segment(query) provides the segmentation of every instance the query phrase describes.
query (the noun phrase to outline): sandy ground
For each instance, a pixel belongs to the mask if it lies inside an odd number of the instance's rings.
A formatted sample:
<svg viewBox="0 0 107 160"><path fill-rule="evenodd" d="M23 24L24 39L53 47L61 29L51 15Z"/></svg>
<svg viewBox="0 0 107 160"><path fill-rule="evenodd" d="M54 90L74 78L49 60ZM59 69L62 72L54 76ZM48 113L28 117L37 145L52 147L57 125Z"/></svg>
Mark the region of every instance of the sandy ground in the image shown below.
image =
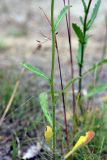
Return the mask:
<svg viewBox="0 0 107 160"><path fill-rule="evenodd" d="M19 68L21 71L21 62L28 62L42 69L50 75L51 53L51 41L46 39L44 36L51 38L51 30L49 25L44 16L42 11L41 11L40 7L43 8L47 15L50 17L50 0L44 1L46 0L22 0L24 1L18 0L0 0L0 45L2 46L0 50L0 66L5 67L10 67L14 65L15 68ZM89 33L90 39L86 50L85 57L85 65L84 69L86 70L91 65L101 59L103 44L104 44L105 26L105 17L107 9L107 0L103 0L96 20L92 28ZM65 80L68 80L70 77L70 69L69 54L67 36L66 28L65 19L64 19L59 28L58 33L58 40L61 62L63 70L63 75ZM79 20L79 15L83 15L83 11L82 6L80 1L76 0L71 0L72 7L71 12L72 22L80 23ZM76 61L76 57L78 45L77 40L73 31L72 32L72 44L75 73L79 72L78 71L78 67ZM57 0L55 4L55 19L63 5L63 3L61 0ZM59 73L56 71L56 80L59 76ZM40 44L36 41L41 41L41 46ZM56 70L57 68L57 60L56 62ZM93 5L95 2L93 0Z"/></svg>
<svg viewBox="0 0 107 160"><path fill-rule="evenodd" d="M0 53L1 65L10 65L14 63L18 65L19 65L19 63L26 59L30 61L30 58L34 60L35 58L35 65L39 64L43 61L48 61L49 63L50 57L50 53L51 43L52 42L48 41L47 42L42 44L42 48L41 48L37 50L37 44L36 40L40 40L42 42L46 41L42 35L43 34L49 37L51 36L50 29L50 28L42 12L39 7L43 8L46 13L50 18L50 0L44 1L46 0L22 0L24 1L18 0L0 0L0 40L4 41L5 42L7 46L4 50L0 50ZM100 57L103 43L103 40L105 32L104 23L104 19L107 9L107 2L106 0L102 0L102 2L100 10L97 18L90 32L91 37L89 42L87 51L86 51L88 58L88 62L90 58L91 60L96 57ZM65 20L64 20L62 25L60 25L59 32L59 44L62 58L63 62L67 62L69 57L68 50L66 31L66 27ZM83 14L83 10L81 4L82 3L77 1L79 0L72 0L71 5L72 3L71 15L72 13L72 22L78 22L79 20L79 16ZM73 32L72 34L72 46L74 55L74 59L75 57L77 45L77 40ZM55 7L55 19L57 16L59 11L63 5L64 4L59 1L61 0L57 0ZM26 32L27 36L23 37L14 37L15 33L18 34L18 33L23 34L23 32Z"/></svg>
<svg viewBox="0 0 107 160"><path fill-rule="evenodd" d="M46 41L44 35L51 38L50 27L41 10L40 7L43 8L47 15L50 17L50 0L44 1L46 0L22 0L24 1L18 0L0 0L0 45L2 46L0 50L0 61L1 59L0 65L3 67L9 67L14 65L15 68L21 68L20 65L23 61L28 62L42 69L49 74L50 73L51 55L51 41ZM87 48L85 56L85 65L84 69L87 70L91 64L95 63L100 59L102 52L103 45L104 41L105 29L104 21L107 9L107 0L102 0L102 3L99 12L98 16L92 28L89 33L91 36ZM69 54L67 36L65 20L62 21L64 22L60 25L58 33L59 33L58 37L58 41L61 61L61 64L63 68L64 76L65 80L69 79L70 71ZM71 12L72 22L80 23L79 20L79 16L83 14L83 9L81 3L81 1L77 0L71 0L72 7ZM77 38L72 30L72 41L73 57L75 65L75 73L77 73L78 68L76 63L77 45L78 47ZM62 0L57 0L55 4L55 19L63 5ZM41 47L37 41L37 40L41 42ZM56 72L56 78L60 75ZM93 0L93 5L95 2ZM57 71L57 64L56 69Z"/></svg>
<svg viewBox="0 0 107 160"><path fill-rule="evenodd" d="M42 8L50 19L50 0L44 1L46 0L22 0L24 1L18 0L0 0L0 66L4 68L8 68L15 67L16 71L20 72L22 68L21 63L26 62L33 64L41 69L49 75L50 75L51 65L51 41L46 39L46 37L51 38L51 29L43 13L40 8ZM105 27L105 17L107 9L107 0L102 0L101 6L98 15L94 24L89 32L90 38L85 53L84 70L86 70L95 63L101 60L103 45L104 45ZM61 63L63 76L64 84L71 79L70 66L69 53L66 26L65 19L64 19L60 26L58 32L58 41ZM72 4L71 13L72 22L76 22L80 24L79 20L79 16L84 14L82 6L81 1L76 0L72 0L71 3ZM78 72L78 67L76 57L78 46L77 39L72 29L72 45L73 55L75 78ZM57 17L59 12L63 6L63 1L57 0L55 3L55 18ZM60 86L58 67L57 60L57 55L56 58L56 65L55 74L56 81L58 86ZM106 82L107 75L106 72L106 66L105 66L102 73L100 82ZM86 87L88 83L92 82L93 76L89 76L84 80L83 87ZM39 81L39 86L44 85L45 82ZM94 9L92 5L91 10ZM95 4L95 1L92 2ZM37 42L40 41L40 43Z"/></svg>

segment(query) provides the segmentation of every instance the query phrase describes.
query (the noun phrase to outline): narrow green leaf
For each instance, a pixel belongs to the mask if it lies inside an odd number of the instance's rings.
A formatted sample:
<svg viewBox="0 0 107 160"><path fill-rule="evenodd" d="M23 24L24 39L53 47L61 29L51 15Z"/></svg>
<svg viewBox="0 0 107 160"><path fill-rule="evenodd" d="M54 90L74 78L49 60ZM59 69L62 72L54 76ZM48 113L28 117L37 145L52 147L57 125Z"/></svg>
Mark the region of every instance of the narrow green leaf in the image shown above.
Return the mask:
<svg viewBox="0 0 107 160"><path fill-rule="evenodd" d="M64 90L64 92L69 89L69 88L73 83L81 78L82 77L77 77L68 82L64 88L63 92Z"/></svg>
<svg viewBox="0 0 107 160"><path fill-rule="evenodd" d="M82 77L77 77L68 82L64 88L64 92L65 91L68 89L69 89L70 86L75 82L81 78L84 78L87 74L96 69L96 68L101 66L102 65L107 64L107 59L105 59L101 61L96 63L89 69L87 70L89 71L84 72L82 75Z"/></svg>
<svg viewBox="0 0 107 160"><path fill-rule="evenodd" d="M82 48L80 41L79 44L77 54L76 56L77 62L79 66L82 65L81 62L81 46Z"/></svg>
<svg viewBox="0 0 107 160"><path fill-rule="evenodd" d="M80 16L80 21L83 26L84 22L82 16Z"/></svg>
<svg viewBox="0 0 107 160"><path fill-rule="evenodd" d="M86 12L87 8L85 1L86 0L82 0L82 3L84 8L84 12Z"/></svg>
<svg viewBox="0 0 107 160"><path fill-rule="evenodd" d="M51 126L52 126L52 118L49 112L48 101L48 96L46 92L44 92L39 95L39 99L41 106L41 107L43 111L44 115Z"/></svg>
<svg viewBox="0 0 107 160"><path fill-rule="evenodd" d="M86 97L90 97L94 96L94 95L99 93L107 89L107 83L103 84L96 85L93 89L92 88L89 92L88 90L88 95L87 93Z"/></svg>
<svg viewBox="0 0 107 160"><path fill-rule="evenodd" d="M61 10L59 15L57 19L56 20L54 26L55 24L55 31L58 29L59 25L63 18L66 14L67 12L71 7L72 6L67 6L69 5L65 6L63 6L65 7Z"/></svg>
<svg viewBox="0 0 107 160"><path fill-rule="evenodd" d="M107 64L107 59L105 59L101 61L94 64L92 68L93 70L100 66L104 64Z"/></svg>
<svg viewBox="0 0 107 160"><path fill-rule="evenodd" d="M97 16L98 12L101 2L101 0L98 0L94 7L91 17L87 24L87 30L91 27L94 21Z"/></svg>
<svg viewBox="0 0 107 160"><path fill-rule="evenodd" d="M81 29L78 25L73 23L72 25L73 29L75 32L78 38L81 43L84 43L84 35Z"/></svg>
<svg viewBox="0 0 107 160"><path fill-rule="evenodd" d="M88 71L84 72L82 76L84 76L88 74L90 72L94 70L104 64L107 64L107 59L105 59L101 61L94 64Z"/></svg>
<svg viewBox="0 0 107 160"><path fill-rule="evenodd" d="M21 65L33 73L40 77L44 78L46 80L50 81L49 77L42 71L36 67L35 67L30 64L27 64L25 63Z"/></svg>

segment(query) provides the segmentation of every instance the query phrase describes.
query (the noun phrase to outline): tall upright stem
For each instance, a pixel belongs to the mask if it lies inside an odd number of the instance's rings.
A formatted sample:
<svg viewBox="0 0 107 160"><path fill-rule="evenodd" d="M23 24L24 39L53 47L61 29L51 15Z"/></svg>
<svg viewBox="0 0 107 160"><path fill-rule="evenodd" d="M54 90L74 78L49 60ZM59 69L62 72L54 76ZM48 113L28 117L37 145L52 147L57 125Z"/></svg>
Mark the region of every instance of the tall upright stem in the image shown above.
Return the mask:
<svg viewBox="0 0 107 160"><path fill-rule="evenodd" d="M71 68L71 74L72 80L74 77L74 70L73 57L72 47L71 36L72 36L71 33L71 14L69 9L68 14L68 30L69 44L70 54ZM73 116L75 123L77 119L76 114L76 104L75 93L74 89L75 91L74 86L74 84L72 84L72 91L73 97L72 95L73 99ZM68 0L68 5L70 5L70 0Z"/></svg>
<svg viewBox="0 0 107 160"><path fill-rule="evenodd" d="M85 14L83 27L84 41L85 42L87 29L87 21L88 15L92 0L89 0L89 1ZM84 43L82 43L81 46L81 64L79 66L79 76L82 77L83 64L84 58L85 43ZM79 88L78 87L79 99L79 103L81 114L83 114L83 109L81 103L81 96L82 84L82 80L80 77L78 86Z"/></svg>
<svg viewBox="0 0 107 160"><path fill-rule="evenodd" d="M74 76L74 71L73 56L72 49L71 34L71 22L70 9L68 12L68 17L66 14L66 19L67 31L68 35L69 47L70 55L71 69L71 76L72 80ZM74 84L72 84L72 93L73 107L73 114L74 124L77 120L76 111L76 104L75 93L74 89L75 91L74 86ZM68 0L68 5L70 5L70 0ZM64 4L65 6L65 0L63 0Z"/></svg>
<svg viewBox="0 0 107 160"><path fill-rule="evenodd" d="M69 140L68 129L67 122L66 111L65 98L64 92L62 92L62 101L63 105L64 116L64 120L66 135L66 142L69 147ZM61 89L63 91L64 88L63 83L62 74L61 67L60 58L58 45L57 41L57 37L55 37L56 47L57 55L58 61L59 71L60 75Z"/></svg>
<svg viewBox="0 0 107 160"><path fill-rule="evenodd" d="M66 133L66 142L68 146L69 144L69 140L68 129L67 122L66 111L65 98L64 92L62 92L62 101L63 105L64 117L64 121ZM56 34L55 36L55 40L57 55L58 63L60 76L61 88L62 91L64 89L63 82L62 74L61 67L60 58L58 44ZM51 27L51 23L48 17L44 11L42 10L47 20Z"/></svg>
<svg viewBox="0 0 107 160"><path fill-rule="evenodd" d="M51 73L51 91L52 103L53 111L52 109L53 115L53 160L57 159L56 158L55 154L56 144L56 104L55 100L54 85L54 72L55 68L54 70L55 66L55 35L54 20L54 0L51 0L51 22L52 28L51 26L52 30L52 58Z"/></svg>

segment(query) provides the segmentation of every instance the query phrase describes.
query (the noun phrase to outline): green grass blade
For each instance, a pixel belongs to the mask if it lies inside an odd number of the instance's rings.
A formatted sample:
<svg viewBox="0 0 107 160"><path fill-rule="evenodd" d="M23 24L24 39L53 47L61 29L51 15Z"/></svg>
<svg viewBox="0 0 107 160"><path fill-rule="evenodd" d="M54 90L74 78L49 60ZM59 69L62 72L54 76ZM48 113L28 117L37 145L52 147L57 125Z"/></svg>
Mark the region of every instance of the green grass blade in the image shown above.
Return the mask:
<svg viewBox="0 0 107 160"><path fill-rule="evenodd" d="M93 70L100 66L104 64L107 64L107 59L103 59L103 60L94 64L92 68Z"/></svg>
<svg viewBox="0 0 107 160"><path fill-rule="evenodd" d="M64 88L64 92L65 91L68 89L69 89L70 86L75 82L81 78L85 77L87 74L96 69L96 68L101 66L102 65L107 64L107 59L105 59L101 61L96 63L89 69L87 70L89 71L84 72L82 76L83 77L77 77L68 82Z"/></svg>
<svg viewBox="0 0 107 160"><path fill-rule="evenodd" d="M68 82L64 88L63 92L64 90L64 92L69 89L69 88L73 83L81 78L82 77L77 77Z"/></svg>
<svg viewBox="0 0 107 160"><path fill-rule="evenodd" d="M43 111L44 115L51 126L52 126L52 118L49 112L48 101L48 96L46 92L44 92L39 95L39 99L41 106L41 107Z"/></svg>
<svg viewBox="0 0 107 160"><path fill-rule="evenodd" d="M87 97L91 97L94 96L94 95L99 93L107 89L107 83L103 84L99 84L94 87L94 88L87 92L89 93L85 96Z"/></svg>
<svg viewBox="0 0 107 160"><path fill-rule="evenodd" d="M63 6L65 7L61 10L59 15L55 22L55 31L58 29L59 25L61 22L63 18L66 14L67 12L71 7L72 6L66 5L68 6Z"/></svg>
<svg viewBox="0 0 107 160"><path fill-rule="evenodd" d="M44 79L49 81L50 83L50 80L48 76L42 71L36 67L35 67L30 64L25 63L21 65L33 73L40 77L44 78Z"/></svg>
<svg viewBox="0 0 107 160"><path fill-rule="evenodd" d="M84 35L81 29L77 24L73 23L72 25L73 29L75 32L78 38L81 43L84 43Z"/></svg>
<svg viewBox="0 0 107 160"><path fill-rule="evenodd" d="M17 146L16 141L13 136L12 142L12 146L13 150L12 151L12 160L16 160L17 156Z"/></svg>
<svg viewBox="0 0 107 160"><path fill-rule="evenodd" d="M87 24L87 30L91 27L94 21L97 16L98 12L101 2L101 0L98 0L94 7L91 17Z"/></svg>

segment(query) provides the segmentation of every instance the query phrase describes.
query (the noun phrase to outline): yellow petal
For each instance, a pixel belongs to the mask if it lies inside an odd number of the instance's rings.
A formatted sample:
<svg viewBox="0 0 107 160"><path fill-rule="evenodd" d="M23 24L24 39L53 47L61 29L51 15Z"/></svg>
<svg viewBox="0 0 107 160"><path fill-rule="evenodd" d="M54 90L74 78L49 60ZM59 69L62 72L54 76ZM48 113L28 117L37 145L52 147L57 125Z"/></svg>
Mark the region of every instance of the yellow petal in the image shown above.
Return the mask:
<svg viewBox="0 0 107 160"><path fill-rule="evenodd" d="M53 134L52 128L50 126L46 126L46 129L44 134L46 143L49 143L52 138Z"/></svg>
<svg viewBox="0 0 107 160"><path fill-rule="evenodd" d="M107 101L107 95L106 95L102 97L101 97L103 101Z"/></svg>
<svg viewBox="0 0 107 160"><path fill-rule="evenodd" d="M95 135L96 134L92 131L88 131L88 133L87 131L85 136L81 136L73 148L66 154L64 158L66 159L71 155L79 148L83 145L87 144L92 140Z"/></svg>

